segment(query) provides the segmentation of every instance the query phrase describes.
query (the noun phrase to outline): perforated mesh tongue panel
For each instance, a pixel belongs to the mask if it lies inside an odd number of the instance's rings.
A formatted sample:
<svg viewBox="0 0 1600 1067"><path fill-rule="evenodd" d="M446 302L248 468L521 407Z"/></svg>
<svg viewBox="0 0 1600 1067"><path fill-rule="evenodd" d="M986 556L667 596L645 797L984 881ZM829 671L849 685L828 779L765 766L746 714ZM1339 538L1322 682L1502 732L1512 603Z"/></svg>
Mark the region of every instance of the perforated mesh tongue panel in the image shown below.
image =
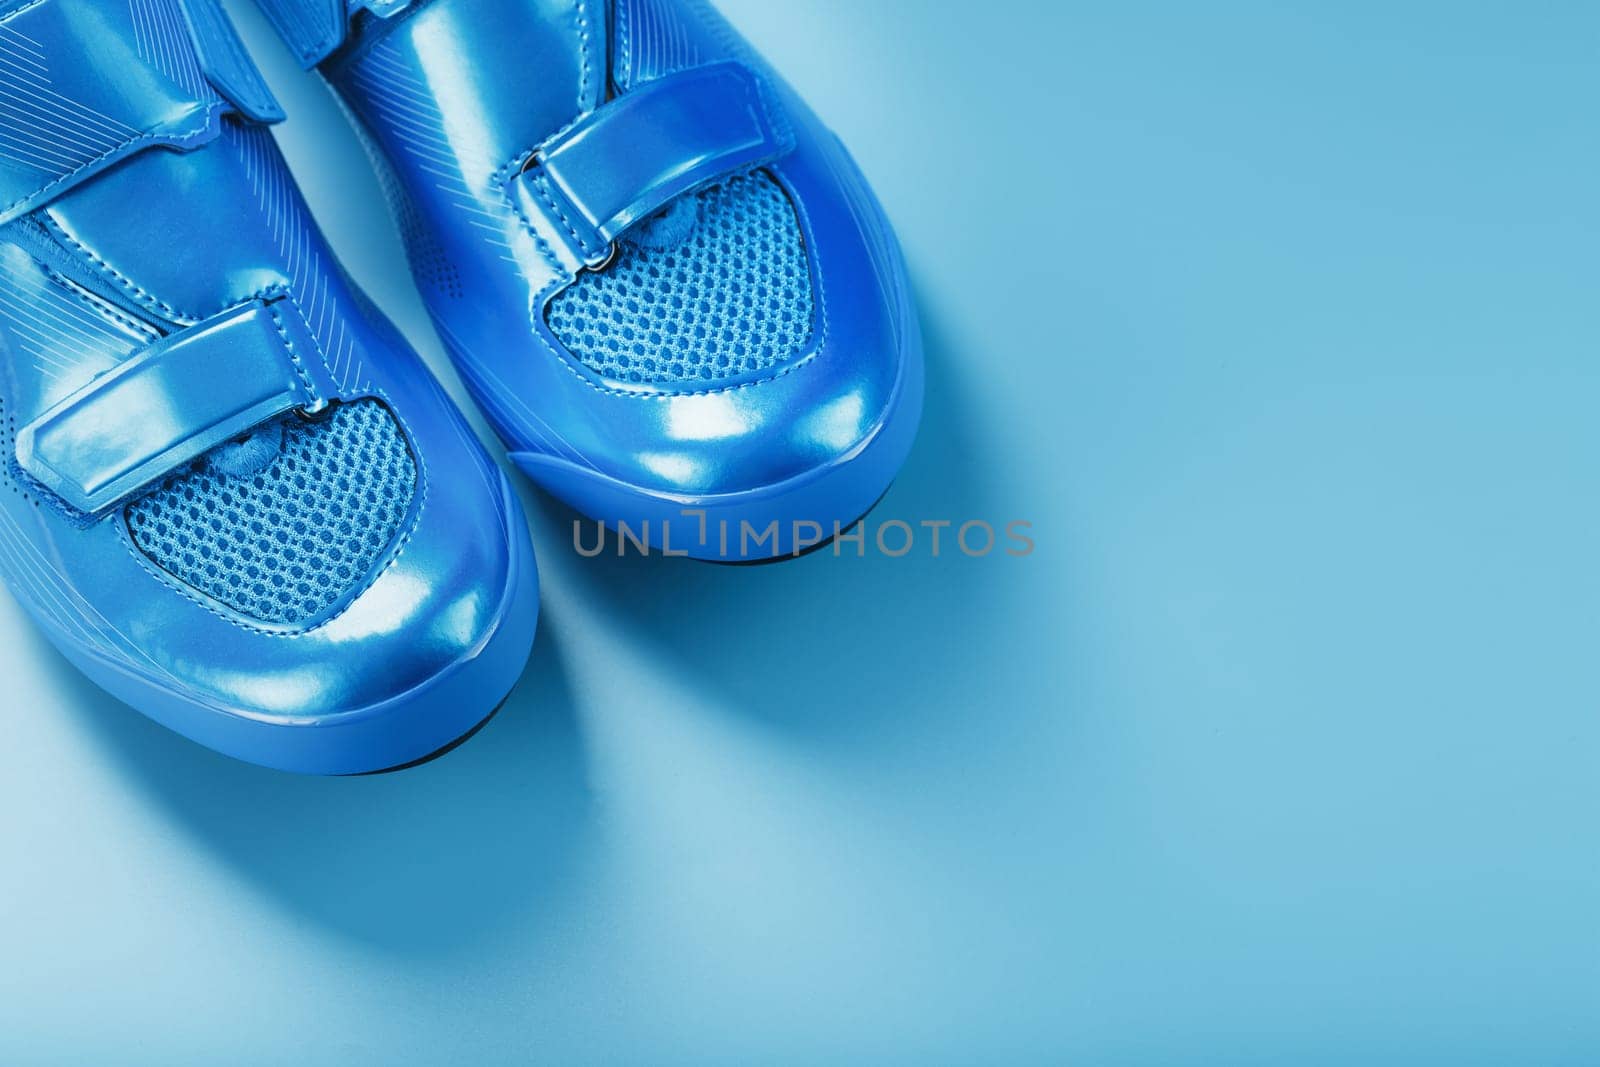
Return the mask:
<svg viewBox="0 0 1600 1067"><path fill-rule="evenodd" d="M127 525L135 545L167 573L244 615L267 623L290 624L312 619L332 607L379 562L395 540L416 491L416 466L399 427L385 406L371 399L336 406L326 418L311 422L292 415L281 421L282 452L258 471L233 474L213 458L202 459L174 475L126 509Z"/></svg>
<svg viewBox="0 0 1600 1067"><path fill-rule="evenodd" d="M710 382L769 369L802 355L811 331L813 296L806 254L795 211L782 187L763 170L727 179L694 195L699 215L683 240L668 247L655 247L655 242L623 240L613 263L600 272L586 272L550 302L546 319L552 332L580 362L604 377L634 383Z"/></svg>

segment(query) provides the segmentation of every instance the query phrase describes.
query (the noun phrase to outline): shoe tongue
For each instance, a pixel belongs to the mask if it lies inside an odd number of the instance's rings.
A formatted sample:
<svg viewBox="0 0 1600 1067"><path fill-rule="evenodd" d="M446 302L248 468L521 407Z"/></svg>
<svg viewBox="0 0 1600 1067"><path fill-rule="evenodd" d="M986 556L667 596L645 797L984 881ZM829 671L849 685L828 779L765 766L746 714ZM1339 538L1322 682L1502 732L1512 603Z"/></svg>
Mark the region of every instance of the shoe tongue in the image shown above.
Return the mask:
<svg viewBox="0 0 1600 1067"><path fill-rule="evenodd" d="M258 430L248 436L219 446L210 453L207 459L208 466L216 473L232 477L248 477L269 468L283 452L283 429L281 423L275 423Z"/></svg>
<svg viewBox="0 0 1600 1067"><path fill-rule="evenodd" d="M654 250L666 250L679 246L692 235L699 221L700 202L698 196L686 194L675 199L665 208L637 224L623 234L621 240L638 248Z"/></svg>

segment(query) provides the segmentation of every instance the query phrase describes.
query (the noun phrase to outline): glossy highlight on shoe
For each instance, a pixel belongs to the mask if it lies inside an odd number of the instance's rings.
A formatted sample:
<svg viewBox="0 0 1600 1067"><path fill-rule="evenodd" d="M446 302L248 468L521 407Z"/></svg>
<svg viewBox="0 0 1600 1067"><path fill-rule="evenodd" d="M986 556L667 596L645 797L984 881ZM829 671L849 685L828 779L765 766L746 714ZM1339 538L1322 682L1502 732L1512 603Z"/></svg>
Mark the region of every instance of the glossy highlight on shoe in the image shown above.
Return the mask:
<svg viewBox="0 0 1600 1067"><path fill-rule="evenodd" d="M518 466L547 491L604 523L655 526L689 506L732 522L833 524L853 520L884 492L909 451L920 416L923 384L921 339L898 246L875 196L836 137L709 5L691 0L584 0L564 9L509 0L360 3L346 20L314 0L260 0L304 64L317 67L348 107L377 163L426 305L460 372ZM696 548L701 558L740 558L738 553Z"/></svg>

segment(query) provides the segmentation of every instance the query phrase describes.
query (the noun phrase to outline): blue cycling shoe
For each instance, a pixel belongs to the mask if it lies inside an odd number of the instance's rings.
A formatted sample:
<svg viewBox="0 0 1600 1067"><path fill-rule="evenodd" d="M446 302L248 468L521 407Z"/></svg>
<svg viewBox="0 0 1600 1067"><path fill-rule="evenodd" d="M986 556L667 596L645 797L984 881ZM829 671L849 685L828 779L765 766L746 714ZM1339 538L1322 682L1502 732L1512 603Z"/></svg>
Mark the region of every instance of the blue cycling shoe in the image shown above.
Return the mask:
<svg viewBox="0 0 1600 1067"><path fill-rule="evenodd" d="M264 127L278 111L214 0L15 0L0 3L0 369L0 574L52 641L95 682L156 720L223 753L268 766L313 773L357 773L407 764L447 746L482 722L518 678L531 646L538 597L534 565L521 512L507 485L418 357L340 272Z"/></svg>
<svg viewBox="0 0 1600 1067"><path fill-rule="evenodd" d="M908 452L921 413L922 346L896 242L873 195L839 142L712 9L691 0L258 0L305 66L317 66L358 120L402 227L420 290L463 376L523 471L576 508L670 551L723 560L764 559L795 552L849 525L881 496Z"/></svg>

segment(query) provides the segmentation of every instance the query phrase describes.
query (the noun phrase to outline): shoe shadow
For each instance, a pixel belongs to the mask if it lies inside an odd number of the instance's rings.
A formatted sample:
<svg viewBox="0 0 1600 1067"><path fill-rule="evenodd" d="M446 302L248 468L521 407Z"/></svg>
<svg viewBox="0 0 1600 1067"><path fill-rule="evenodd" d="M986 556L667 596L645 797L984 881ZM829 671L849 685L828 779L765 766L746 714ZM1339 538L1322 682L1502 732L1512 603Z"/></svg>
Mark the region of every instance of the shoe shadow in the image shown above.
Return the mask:
<svg viewBox="0 0 1600 1067"><path fill-rule="evenodd" d="M585 752L553 627L542 625L528 670L493 720L463 746L426 765L386 774L346 778L315 778L259 768L218 755L155 724L100 691L35 634L40 660L53 664L67 702L80 711L129 781L209 851L296 916L349 938L411 956L467 953L513 928L538 924L541 912L558 905L562 885L586 842L590 817Z"/></svg>
<svg viewBox="0 0 1600 1067"><path fill-rule="evenodd" d="M496 718L464 746L425 766L364 778L316 778L266 770L220 756L169 732L101 692L34 633L39 658L54 670L66 702L78 710L128 782L243 879L304 921L357 941L412 956L469 954L514 934L524 944L563 903L595 838L588 754L550 605L549 595L529 667ZM1020 565L1007 557L968 559L947 545L936 558L923 546L901 558L825 551L771 566L731 567L633 555L583 558L570 549L574 513L540 493L533 497L545 587L599 603L608 624L623 628L666 669L818 755L883 754L913 738L926 742L979 727L967 691L982 692L980 672L1007 661L1005 604L994 569ZM933 316L924 316L929 388L920 439L903 471L871 520L1001 520L982 474L986 462L959 399L965 394L960 363ZM983 707L982 728L993 728L1008 709Z"/></svg>
<svg viewBox="0 0 1600 1067"><path fill-rule="evenodd" d="M554 531L540 558L546 581L603 606L609 619L695 687L807 745L893 745L909 733L919 734L969 716L972 709L954 696L949 673L963 664L1002 663L1005 627L995 581L997 570L1020 565L1000 552L989 558L965 558L951 542L964 519L981 518L1001 524L1012 516L995 515L984 473L987 462L961 399L968 394L960 352L930 309L923 308L927 395L919 438L894 485L864 523L868 545L863 558L851 544L824 548L802 558L751 566L723 566L679 558L645 557L630 546L619 557L617 538L607 536L605 552L588 559L574 550L574 523L581 522L581 544L593 551L596 525L544 493L534 494L535 521ZM898 559L874 551L875 528L897 518L918 529L914 550ZM923 521L951 520L934 558Z"/></svg>

